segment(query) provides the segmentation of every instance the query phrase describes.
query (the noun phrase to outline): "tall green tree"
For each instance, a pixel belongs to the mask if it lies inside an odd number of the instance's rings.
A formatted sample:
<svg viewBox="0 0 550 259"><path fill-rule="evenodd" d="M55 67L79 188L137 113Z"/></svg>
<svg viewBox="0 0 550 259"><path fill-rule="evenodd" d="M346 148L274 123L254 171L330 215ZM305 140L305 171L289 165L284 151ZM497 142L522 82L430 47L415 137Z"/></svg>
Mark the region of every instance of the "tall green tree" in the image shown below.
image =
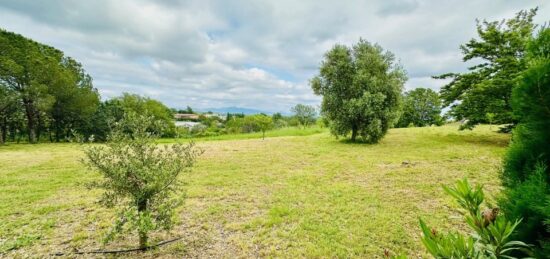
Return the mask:
<svg viewBox="0 0 550 259"><path fill-rule="evenodd" d="M315 107L311 105L298 104L291 108L291 112L293 112L295 116L303 127L307 127L315 122L315 118L317 114Z"/></svg>
<svg viewBox="0 0 550 259"><path fill-rule="evenodd" d="M410 125L420 127L432 125L440 125L444 122L441 116L441 101L437 92L427 88L416 88L405 93L403 100L403 104L402 113L396 127L407 127Z"/></svg>
<svg viewBox="0 0 550 259"><path fill-rule="evenodd" d="M100 100L99 94L92 84L92 78L84 70L80 64L71 58L66 58L64 64L65 70L59 75L63 77L64 83L53 85L49 87L49 92L55 99L51 110L52 124L52 129L55 133L55 140L59 142L62 137L67 136L74 130L87 137L93 133L94 126L91 119L96 112L99 106Z"/></svg>
<svg viewBox="0 0 550 259"><path fill-rule="evenodd" d="M513 133L512 141L505 159L502 176L504 187L504 198L500 201L500 205L504 212L512 217L523 218L523 222L518 228L518 238L526 242L537 245L537 251L540 258L550 255L550 28L545 28L539 32L538 36L529 43L527 52L528 68L521 76L518 85L514 89L512 96L512 105L515 117L519 122Z"/></svg>
<svg viewBox="0 0 550 259"><path fill-rule="evenodd" d="M52 48L28 39L18 34L13 33L0 29L0 84L1 84L16 92L24 108L27 122L27 129L29 142L34 143L37 141L37 133L42 113L50 109L53 102L53 97L48 94L48 86L54 84L58 83L58 76L60 69L59 65L62 60L63 54L59 51Z"/></svg>
<svg viewBox="0 0 550 259"><path fill-rule="evenodd" d="M460 47L463 54L463 61L478 61L475 65L471 66L466 73L450 73L433 77L441 79L453 79L442 88L440 93L445 106L451 106L451 115L458 119L464 119L468 120L460 129L471 129L477 124L487 122L486 113L494 114L494 123L502 124L514 122L511 105L511 97L512 89L516 82L516 78L526 69L525 52L526 45L532 37L535 26L532 19L536 15L537 9L532 10L519 12L514 18L502 21L487 22L489 21L478 22L477 27L478 39L472 39Z"/></svg>
<svg viewBox="0 0 550 259"><path fill-rule="evenodd" d="M404 69L395 61L395 57L391 52L383 50L379 45L370 43L362 39L350 48L343 45L336 45L329 51L325 55L318 75L311 80L310 84L315 94L323 96L321 109L323 116L330 120L330 130L336 136L347 136L351 131L351 140L355 141L358 135L364 142L375 143L379 141L398 118L401 96L403 85L407 78Z"/></svg>
<svg viewBox="0 0 550 259"><path fill-rule="evenodd" d="M46 128L55 129L58 141L61 130L67 132L71 129L78 129L77 124L83 124L93 114L99 103L99 96L91 83L91 77L87 75L81 65L72 58L65 56L63 52L54 48L34 41L17 34L0 29L0 84L15 92L25 112L26 126L29 142L36 143L41 134L41 130Z"/></svg>

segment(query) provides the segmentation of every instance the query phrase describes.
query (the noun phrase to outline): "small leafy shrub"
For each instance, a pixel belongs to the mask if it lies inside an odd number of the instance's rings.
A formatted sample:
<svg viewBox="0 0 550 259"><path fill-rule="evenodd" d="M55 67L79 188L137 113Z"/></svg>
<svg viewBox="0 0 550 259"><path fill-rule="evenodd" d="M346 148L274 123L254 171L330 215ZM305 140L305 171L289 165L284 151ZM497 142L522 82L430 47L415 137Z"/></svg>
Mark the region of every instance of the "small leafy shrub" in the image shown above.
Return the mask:
<svg viewBox="0 0 550 259"><path fill-rule="evenodd" d="M105 190L99 202L109 208L117 207L118 211L114 226L104 240L106 242L112 241L118 234L130 232L137 232L139 239L139 248L144 249L148 248L148 233L154 230L163 229L167 230L172 227L174 210L180 205L183 199L178 178L180 174L193 166L197 157L203 152L196 148L193 143L158 146L154 141L159 135L146 129L154 128L156 121L151 117L126 114L123 119L116 123L105 145L91 145L85 149L86 159L84 163L102 175L102 180L92 183L92 187L100 188Z"/></svg>
<svg viewBox="0 0 550 259"><path fill-rule="evenodd" d="M440 233L433 229L430 229L421 218L419 223L423 233L422 241L428 252L436 258L514 258L519 254L530 254L530 246L520 241L511 240L511 236L521 220L510 221L500 214L498 208L493 208L482 211L481 206L484 201L484 194L481 186L471 187L466 179L458 181L454 187L443 187L446 192L453 197L464 211L465 221L473 231L470 236L464 236L458 232Z"/></svg>

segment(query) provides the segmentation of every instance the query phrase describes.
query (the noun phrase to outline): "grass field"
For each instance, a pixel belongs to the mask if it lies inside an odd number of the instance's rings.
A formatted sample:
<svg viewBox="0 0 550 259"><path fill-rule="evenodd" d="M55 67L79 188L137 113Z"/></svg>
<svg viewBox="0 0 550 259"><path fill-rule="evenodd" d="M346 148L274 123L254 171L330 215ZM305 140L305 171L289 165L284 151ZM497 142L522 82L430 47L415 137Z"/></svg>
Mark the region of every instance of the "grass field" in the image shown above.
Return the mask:
<svg viewBox="0 0 550 259"><path fill-rule="evenodd" d="M157 241L183 236L183 240L138 255L148 257L298 257L382 257L384 249L413 256L426 255L419 239L418 217L422 217L431 225L440 229L465 228L453 201L443 193L440 186L468 176L472 182L485 184L486 195L494 197L500 190L498 174L501 159L509 140L509 135L491 132L488 127L482 126L473 131L458 132L456 125L433 128L392 129L382 142L376 145L353 144L333 138L325 130L314 135L241 139L230 137L225 140L199 141L205 152L192 172L184 176L188 198L178 214L178 222L173 231L152 235ZM99 176L80 165L81 147L75 144L14 145L0 147L0 257L40 257L55 252L133 247L137 243L134 235L103 247L100 242L101 236L108 229L113 213L96 205L98 191L85 189L84 184Z"/></svg>
<svg viewBox="0 0 550 259"><path fill-rule="evenodd" d="M306 128L292 127L287 127L269 131L265 132L265 137L269 138L270 137L296 136L306 136L321 133L327 130L316 126L313 127ZM222 135L205 137L195 138L195 141L201 141L224 140L232 140L253 139L262 138L263 133L259 132L254 133L238 134L226 134ZM160 143L173 143L176 139L167 138L163 138L158 141ZM188 138L183 140L189 140Z"/></svg>

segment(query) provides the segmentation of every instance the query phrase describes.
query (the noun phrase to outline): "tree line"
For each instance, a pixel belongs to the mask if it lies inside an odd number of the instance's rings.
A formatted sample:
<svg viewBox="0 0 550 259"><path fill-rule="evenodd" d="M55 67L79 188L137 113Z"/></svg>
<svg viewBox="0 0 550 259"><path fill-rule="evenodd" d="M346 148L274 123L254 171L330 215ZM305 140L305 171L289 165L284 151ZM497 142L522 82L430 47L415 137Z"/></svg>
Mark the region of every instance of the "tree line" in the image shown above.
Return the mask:
<svg viewBox="0 0 550 259"><path fill-rule="evenodd" d="M273 115L270 122L259 114L249 118L228 115L228 121L219 127L220 121L215 122L210 119L203 119L205 127L198 127L182 134L175 126L172 119L173 113L181 111L169 108L159 101L137 95L126 93L110 100L102 101L90 75L86 73L82 65L72 58L65 55L62 51L11 32L0 30L0 144L6 141L19 142L24 136L30 144L46 140L54 142L65 141L77 133L87 138L93 138L98 141L105 141L111 123L121 120L125 112L131 111L142 114L146 113L163 122L162 132L161 137L171 137L182 135L205 136L232 133L243 133L292 126L306 127L315 124L318 114L315 106L299 104L292 108L293 116L284 116L279 113ZM423 115L414 114L420 110L405 109L399 126L421 126L433 124L434 120ZM414 103L419 101L414 96L423 95L417 90L413 90L405 96L411 95L409 107L416 107ZM321 124L327 124L332 114L326 111ZM423 106L436 104L430 116L438 116L437 103L422 104ZM182 113L195 113L189 105Z"/></svg>
<svg viewBox="0 0 550 259"><path fill-rule="evenodd" d="M162 136L172 136L176 133L170 109L159 101L137 95L126 93L119 97L102 102L99 93L93 85L92 78L83 68L81 64L61 51L11 32L0 30L0 143L10 140L19 142L21 137L26 136L29 143L39 142L44 137L51 141L59 142L71 137L75 132L87 138L94 138L98 140L105 140L110 128L109 124L121 119L124 113L130 111L142 114L148 114L163 122L162 126L154 131L162 132Z"/></svg>
<svg viewBox="0 0 550 259"><path fill-rule="evenodd" d="M57 141L71 129L78 129L84 132L94 127L89 122L99 103L99 94L92 84L92 78L86 73L81 64L69 57L65 56L63 52L54 48L34 41L17 34L0 29L0 101L1 105L0 110L0 134L2 142L10 135L13 139L17 134L27 134L29 142L36 143L46 130Z"/></svg>
<svg viewBox="0 0 550 259"><path fill-rule="evenodd" d="M85 71L80 63L70 57L65 56L63 52L52 47L39 43L15 33L0 30L0 144L7 140L18 141L21 136L26 135L29 143L36 143L46 136L51 141L60 141L71 136L72 132L76 131L88 137L94 135L105 139L107 127L108 118L120 116L117 110L123 110L128 96L105 102L101 102L97 89L93 87L92 78ZM150 100L141 100L146 103Z"/></svg>

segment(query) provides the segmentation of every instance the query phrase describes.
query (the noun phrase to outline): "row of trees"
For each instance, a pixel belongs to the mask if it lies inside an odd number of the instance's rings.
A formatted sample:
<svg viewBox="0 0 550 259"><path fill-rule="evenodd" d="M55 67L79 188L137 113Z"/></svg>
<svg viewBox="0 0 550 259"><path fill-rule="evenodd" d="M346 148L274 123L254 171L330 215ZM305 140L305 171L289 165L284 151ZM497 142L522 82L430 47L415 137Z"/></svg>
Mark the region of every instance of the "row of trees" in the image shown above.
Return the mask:
<svg viewBox="0 0 550 259"><path fill-rule="evenodd" d="M27 133L29 142L36 142L45 133L52 140L59 141L75 130L90 135L105 136L104 132L91 118L105 115L99 109L109 105L100 103L98 91L93 88L92 80L79 63L69 57L64 56L63 52L12 33L1 30L0 35L0 87L2 102L0 109L0 141ZM434 92L425 89L409 92L401 99L401 93L406 77L405 72L395 60L393 54L364 40L350 47L337 45L326 54L318 76L310 81L315 93L323 96L322 114L331 124L331 131L338 136L345 136L350 133L353 141L359 136L365 141L373 143L378 141L393 124L399 127L440 124L444 121L440 116L440 103ZM461 47L465 61L480 59L484 61L471 67L467 73L448 73L435 78L452 78L451 82L440 91L443 105L451 107L450 114L457 119L465 119L464 128L471 128L479 123L516 123L511 106L512 87L521 73L527 69L526 49L536 26L532 21L537 9L519 12L513 19L497 22L481 22L478 26L479 39L473 39ZM295 106L296 114L306 114L306 117L296 116L302 126L312 124L311 115L316 112L308 106ZM193 113L189 107L185 112Z"/></svg>
<svg viewBox="0 0 550 259"><path fill-rule="evenodd" d="M198 119L187 119L196 122L201 123L190 128L179 128L177 135L181 137L197 137L214 136L226 134L261 132L265 133L268 130L289 127L308 127L318 122L317 110L314 106L302 104L298 104L291 109L293 115L284 115L280 113L275 113L271 116L261 113L259 114L247 115L240 113L226 113L225 120L219 116L204 116L205 114L198 115ZM189 106L186 111L192 110Z"/></svg>
<svg viewBox="0 0 550 259"><path fill-rule="evenodd" d="M90 130L89 118L93 115L99 104L99 95L92 85L92 78L85 72L80 63L71 58L66 56L59 50L36 42L14 33L0 30L0 91L1 95L0 120L0 131L1 141L5 141L9 133L14 138L18 131L27 133L29 142L33 143L38 141L43 130L47 130L52 138L59 140L71 129Z"/></svg>
<svg viewBox="0 0 550 259"><path fill-rule="evenodd" d="M0 30L0 144L8 140L17 141L25 134L29 142L34 143L45 137L52 141L61 141L72 136L75 131L87 138L93 137L97 140L105 140L111 123L119 121L125 112L147 113L163 123L163 129L156 129L161 136L170 137L179 135L172 120L173 112L195 113L191 107L184 110L171 110L159 101L131 94L124 94L120 97L102 102L98 92L93 86L91 77L86 73L81 64L56 49L29 39L17 34ZM385 104L398 105L400 98L400 88L405 79L404 72L400 67L391 68L394 57L390 52L382 53L382 48L362 40L353 50L338 45L327 57L338 59L347 58L346 76L356 81L349 86L334 90L334 94L346 92L347 98L354 99L353 104L345 106L342 98L333 98L336 102L326 102L322 109L324 116L323 121L333 121L333 130L343 136L349 126L352 130L353 140L359 134L364 138L372 138L362 129L366 126L379 131L371 140L379 139L395 119L399 117L399 112L392 109L384 109ZM204 118L204 126L194 129L195 135L215 135L236 132L250 132L290 126L309 126L315 123L317 118L317 111L314 106L299 104L292 108L293 116L273 115L270 123L262 116L228 116L227 125L222 121L211 118ZM397 126L404 127L411 125L420 126L436 124L439 104L431 100L433 93L428 90L414 90L406 94L403 114ZM370 85L373 95L364 96L361 87L378 77L376 85ZM381 78L372 62L381 69L392 70L387 76ZM328 61L324 74L335 68ZM384 88L386 82L396 85L393 90ZM333 91L325 87L319 87L319 91ZM327 108L327 104L339 109L335 111ZM390 99L377 94L391 94ZM378 117L378 112L387 113ZM419 95L426 98L418 99Z"/></svg>
<svg viewBox="0 0 550 259"><path fill-rule="evenodd" d="M233 117L227 121L226 126L228 133L241 133L262 132L264 139L266 131L274 128L274 123L273 118L264 114L256 114L254 115L245 116L239 117Z"/></svg>
<svg viewBox="0 0 550 259"><path fill-rule="evenodd" d="M149 114L159 121L163 122L162 129L155 129L164 136L175 136L175 128L172 118L172 112L165 105L158 101L132 94L124 94L120 97L102 102L98 92L93 86L92 79L77 61L64 55L62 51L26 38L18 34L0 30L0 144L8 140L17 141L23 135L27 135L28 142L35 143L45 136L51 141L61 141L72 136L74 131L88 138L93 137L99 140L105 140L109 129L109 124L120 120L126 112L130 111L141 114Z"/></svg>

